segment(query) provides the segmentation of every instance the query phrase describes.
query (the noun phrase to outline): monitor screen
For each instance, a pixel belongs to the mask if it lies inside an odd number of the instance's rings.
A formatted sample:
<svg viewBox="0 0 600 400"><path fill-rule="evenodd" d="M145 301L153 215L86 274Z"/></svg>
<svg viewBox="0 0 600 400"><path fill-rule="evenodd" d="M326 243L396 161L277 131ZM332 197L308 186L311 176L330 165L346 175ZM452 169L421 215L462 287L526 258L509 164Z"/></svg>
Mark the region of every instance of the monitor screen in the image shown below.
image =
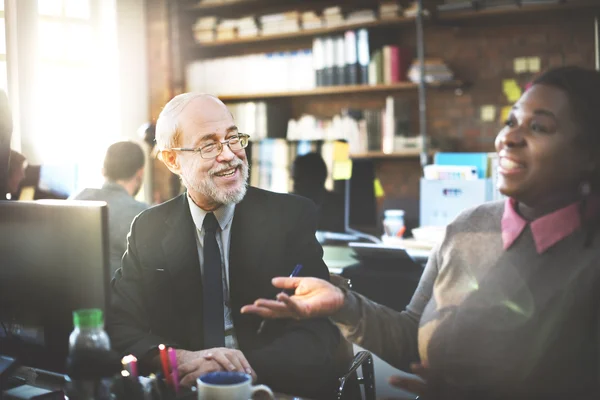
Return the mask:
<svg viewBox="0 0 600 400"><path fill-rule="evenodd" d="M378 233L377 206L375 191L375 178L376 180L375 168L373 160L367 159L354 159L352 162L352 174L349 182L350 186L347 192L347 205L349 208L349 218L348 222L349 228L372 234Z"/></svg>
<svg viewBox="0 0 600 400"><path fill-rule="evenodd" d="M108 300L109 268L108 263L107 207L105 202L82 202L58 200L32 202L1 201L0 207L0 353L14 357L23 365L64 373L68 346L68 337L73 328L72 311L82 308L100 308L105 311Z"/></svg>

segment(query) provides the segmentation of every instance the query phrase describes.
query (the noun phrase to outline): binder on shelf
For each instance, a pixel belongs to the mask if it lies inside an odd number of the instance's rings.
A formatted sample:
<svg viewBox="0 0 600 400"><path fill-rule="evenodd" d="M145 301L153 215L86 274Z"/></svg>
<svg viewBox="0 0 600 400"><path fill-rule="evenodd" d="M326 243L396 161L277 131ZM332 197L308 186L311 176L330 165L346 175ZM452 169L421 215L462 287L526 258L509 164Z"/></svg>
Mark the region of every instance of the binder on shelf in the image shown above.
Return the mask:
<svg viewBox="0 0 600 400"><path fill-rule="evenodd" d="M383 70L382 53L381 49L377 49L373 54L370 61L369 66L368 76L370 85L377 85L383 83Z"/></svg>
<svg viewBox="0 0 600 400"><path fill-rule="evenodd" d="M398 46L388 46L390 45L382 47L383 59L383 82L387 84L395 83L399 81L399 70L398 66L399 56L399 50Z"/></svg>
<svg viewBox="0 0 600 400"><path fill-rule="evenodd" d="M357 52L357 39L355 31L350 30L345 32L344 38L345 46L345 53L344 51L345 58L346 80L347 84L352 85L358 84L357 63L358 63Z"/></svg>
<svg viewBox="0 0 600 400"><path fill-rule="evenodd" d="M343 36L336 36L334 40L335 57L334 62L334 85L346 85L345 72L345 41Z"/></svg>
<svg viewBox="0 0 600 400"><path fill-rule="evenodd" d="M313 68L315 72L316 82L316 86L319 87L324 86L324 70L325 66L324 53L324 44L322 38L315 38L313 41L313 47L312 51L313 59Z"/></svg>
<svg viewBox="0 0 600 400"><path fill-rule="evenodd" d="M323 38L324 42L324 86L329 86L333 85L334 81L334 63L335 59L334 38L330 36Z"/></svg>
<svg viewBox="0 0 600 400"><path fill-rule="evenodd" d="M360 74L359 72L359 83L364 84L368 84L369 81L368 76L368 68L370 59L369 46L369 38L367 29L360 29L357 34L358 60Z"/></svg>

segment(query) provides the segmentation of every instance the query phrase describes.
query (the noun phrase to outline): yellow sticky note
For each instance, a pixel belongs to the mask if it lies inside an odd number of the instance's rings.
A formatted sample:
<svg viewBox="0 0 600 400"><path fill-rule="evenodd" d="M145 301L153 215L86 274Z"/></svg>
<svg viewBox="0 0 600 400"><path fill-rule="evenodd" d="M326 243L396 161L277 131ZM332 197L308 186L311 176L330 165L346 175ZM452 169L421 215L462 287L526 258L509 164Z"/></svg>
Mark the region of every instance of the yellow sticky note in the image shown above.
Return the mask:
<svg viewBox="0 0 600 400"><path fill-rule="evenodd" d="M528 63L527 58L519 57L521 58L515 58L513 62L514 66L514 72L517 74L523 73L528 71Z"/></svg>
<svg viewBox="0 0 600 400"><path fill-rule="evenodd" d="M30 201L34 200L35 191L35 187L31 186L26 186L21 189L19 200L24 201Z"/></svg>
<svg viewBox="0 0 600 400"><path fill-rule="evenodd" d="M382 186L380 180L376 178L374 181L374 193L376 198L380 198L385 196L385 194Z"/></svg>
<svg viewBox="0 0 600 400"><path fill-rule="evenodd" d="M510 113L512 109L512 106L506 106L501 109L501 115L500 113L501 118L500 122L502 122L502 123L508 120L509 118Z"/></svg>
<svg viewBox="0 0 600 400"><path fill-rule="evenodd" d="M484 105L486 106L482 106L480 112L482 121L494 121L496 117L496 107L492 105Z"/></svg>
<svg viewBox="0 0 600 400"><path fill-rule="evenodd" d="M529 72L534 73L538 73L541 69L541 62L539 57L528 57L527 60L528 68Z"/></svg>
<svg viewBox="0 0 600 400"><path fill-rule="evenodd" d="M513 103L517 101L521 97L522 91L520 87L517 82L513 79L508 79L503 81L503 91L507 98L509 102Z"/></svg>
<svg viewBox="0 0 600 400"><path fill-rule="evenodd" d="M349 145L347 142L335 141L333 145L333 160L336 161L345 161L349 159Z"/></svg>
<svg viewBox="0 0 600 400"><path fill-rule="evenodd" d="M335 180L347 180L351 178L352 172L352 161L348 159L349 160L338 161L334 161L333 165L332 174L332 178Z"/></svg>

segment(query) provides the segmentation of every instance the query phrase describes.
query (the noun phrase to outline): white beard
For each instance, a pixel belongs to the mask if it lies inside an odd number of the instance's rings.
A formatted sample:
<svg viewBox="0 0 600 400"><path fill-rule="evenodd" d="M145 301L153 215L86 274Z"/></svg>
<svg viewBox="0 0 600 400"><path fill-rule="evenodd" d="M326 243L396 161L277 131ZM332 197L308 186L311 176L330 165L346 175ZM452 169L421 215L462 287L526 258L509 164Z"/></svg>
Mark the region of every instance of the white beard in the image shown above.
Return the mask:
<svg viewBox="0 0 600 400"><path fill-rule="evenodd" d="M185 187L190 189L205 197L215 203L223 205L236 204L242 201L247 191L247 182L249 174L249 169L248 164L237 157L227 164L222 164L217 168L208 172L208 177L204 179L198 179L196 176L189 180L185 173L180 175ZM224 171L239 166L243 182L238 188L227 190L218 187L214 181L215 175Z"/></svg>

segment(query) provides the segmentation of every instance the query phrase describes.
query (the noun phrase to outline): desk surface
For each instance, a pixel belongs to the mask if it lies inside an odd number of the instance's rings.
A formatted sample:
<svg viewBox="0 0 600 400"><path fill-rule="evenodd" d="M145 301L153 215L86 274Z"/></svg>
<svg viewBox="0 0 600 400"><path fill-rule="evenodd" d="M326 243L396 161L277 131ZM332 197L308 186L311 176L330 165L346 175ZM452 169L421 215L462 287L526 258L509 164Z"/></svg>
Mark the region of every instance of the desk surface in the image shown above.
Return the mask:
<svg viewBox="0 0 600 400"><path fill-rule="evenodd" d="M64 383L64 375L27 367L21 367L16 370L16 375L24 378L28 384L45 389L52 390L61 390ZM280 393L275 393L275 398L278 400L309 400L311 399ZM256 398L260 400L265 399L269 398L259 393Z"/></svg>
<svg viewBox="0 0 600 400"><path fill-rule="evenodd" d="M323 259L328 268L331 273L342 274L344 268L360 263L354 256L355 254L353 249L348 246L340 246L324 245L323 248L324 252ZM421 245L417 245L416 241L411 239L407 239L402 242L404 248L408 254L414 261L423 266L425 265L431 252L431 248L427 248Z"/></svg>

